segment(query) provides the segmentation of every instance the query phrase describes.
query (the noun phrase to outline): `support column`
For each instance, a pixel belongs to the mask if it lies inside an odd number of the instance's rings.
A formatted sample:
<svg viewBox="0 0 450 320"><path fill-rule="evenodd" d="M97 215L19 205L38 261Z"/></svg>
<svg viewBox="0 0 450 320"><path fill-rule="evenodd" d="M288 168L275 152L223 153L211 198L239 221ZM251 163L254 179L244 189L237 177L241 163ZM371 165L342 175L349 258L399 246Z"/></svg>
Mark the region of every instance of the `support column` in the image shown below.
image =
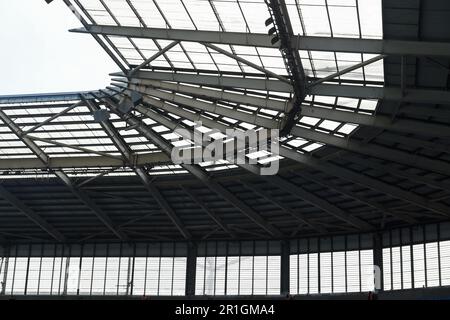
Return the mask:
<svg viewBox="0 0 450 320"><path fill-rule="evenodd" d="M379 284L380 288L375 288L375 291L378 292L383 291L383 255L382 248L383 250L382 241L382 233L375 233L373 239L373 256L374 268L375 276L379 276L379 279L374 279L375 281L375 285Z"/></svg>
<svg viewBox="0 0 450 320"><path fill-rule="evenodd" d="M186 296L195 296L196 271L197 249L197 245L194 243L190 242L188 243L187 254L186 279L185 292Z"/></svg>
<svg viewBox="0 0 450 320"><path fill-rule="evenodd" d="M289 295L290 289L290 241L288 240L284 240L282 241L281 242L281 251L280 282L281 280L280 287L280 292L282 296L286 296Z"/></svg>

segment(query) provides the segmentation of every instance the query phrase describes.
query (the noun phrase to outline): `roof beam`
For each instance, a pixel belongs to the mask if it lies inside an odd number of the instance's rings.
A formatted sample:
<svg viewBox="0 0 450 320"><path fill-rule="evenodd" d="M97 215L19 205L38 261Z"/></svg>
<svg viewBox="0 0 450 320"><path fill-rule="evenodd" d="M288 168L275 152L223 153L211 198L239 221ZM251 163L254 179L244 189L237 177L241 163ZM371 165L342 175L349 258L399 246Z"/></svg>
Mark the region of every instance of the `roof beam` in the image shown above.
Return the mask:
<svg viewBox="0 0 450 320"><path fill-rule="evenodd" d="M276 228L268 223L257 213L234 195L212 179L202 168L196 165L187 165L185 164L181 166L187 170L220 196L224 198L250 219L273 236L281 236L281 232ZM144 136L151 141L168 154L171 154L172 148L170 145L157 134L151 130L140 120L136 117L130 114L125 116L120 113L115 105L114 101L110 101L110 106L114 112L120 116L131 125L136 126L136 130L140 132Z"/></svg>
<svg viewBox="0 0 450 320"><path fill-rule="evenodd" d="M261 186L240 180L240 184L241 183L259 195L263 197L277 206L288 213L296 219L302 223L307 225L311 228L324 235L327 231L325 228L311 221L307 218L300 212L287 206L285 203L280 200L278 200L268 191L263 189Z"/></svg>
<svg viewBox="0 0 450 320"><path fill-rule="evenodd" d="M398 101L416 103L439 104L450 104L450 91L426 89L417 89L406 88L403 93L401 87L377 87L346 85L331 84L319 84L312 87L308 88L308 95L313 95L336 96L352 98L373 99L381 99L389 101ZM138 71L133 78L166 81L181 82L200 85L214 86L224 88L242 88L258 90L265 90L292 93L293 91L292 86L280 81L264 79L230 77L218 75L199 75L195 73L178 73L146 71ZM126 76L122 73L113 73L112 76Z"/></svg>
<svg viewBox="0 0 450 320"><path fill-rule="evenodd" d="M102 156L91 157L87 156L77 156L75 157L58 157L49 159L48 163L44 164L40 159L33 158L11 159L0 159L0 169L49 169L75 168L98 167L114 167L118 168L126 165L125 161L113 158ZM170 161L170 157L161 152L156 152L154 153L135 155L133 158L133 165L138 166L142 166L148 164L166 163Z"/></svg>
<svg viewBox="0 0 450 320"><path fill-rule="evenodd" d="M351 225L355 227L360 230L373 230L374 228L368 223L364 221L345 212L339 208L325 200L317 196L301 187L294 184L278 176L271 176L266 178L267 181L275 185L281 189L309 203L314 206Z"/></svg>
<svg viewBox="0 0 450 320"><path fill-rule="evenodd" d="M303 171L301 174L301 177L314 182L324 187L332 189L336 191L341 194L356 200L369 206L379 211L383 214L387 213L388 214L394 217L411 224L415 224L419 221L409 216L394 212L387 207L372 200L366 197L357 194L335 183L330 181L330 179L322 179L315 176L309 173Z"/></svg>
<svg viewBox="0 0 450 320"><path fill-rule="evenodd" d="M352 123L367 126L379 128L390 131L419 134L424 136L441 137L446 137L450 136L450 127L448 126L418 120L402 119L396 119L392 121L391 117L385 116L379 114L375 115L370 115L354 112L343 111L335 109L316 107L312 105L303 105L301 114L305 116L328 119L336 121Z"/></svg>
<svg viewBox="0 0 450 320"><path fill-rule="evenodd" d="M273 72L266 69L254 63L240 57L223 49L212 44L207 43L203 42L202 44L206 47L218 52L237 61L247 65L267 75L267 76L275 78L283 82L290 84L290 80Z"/></svg>
<svg viewBox="0 0 450 320"><path fill-rule="evenodd" d="M295 36L291 36L290 39L292 47L299 50L326 51L348 52L393 55L420 56L450 56L450 43L446 42L438 42L395 40L361 39L331 37ZM277 44L271 44L271 37L266 34L230 32L208 31L155 28L130 27L99 25L87 25L83 28L71 29L70 32L120 36L138 38L214 43L245 46L251 46L273 48L278 48Z"/></svg>
<svg viewBox="0 0 450 320"><path fill-rule="evenodd" d="M24 204L13 194L9 191L2 185L0 183L0 196L6 200L14 207L43 230L56 240L61 242L65 242L66 240L64 236L44 219L38 214L33 210Z"/></svg>
<svg viewBox="0 0 450 320"><path fill-rule="evenodd" d="M336 147L355 152L410 165L432 171L435 170L450 175L450 166L444 162L423 157L418 155L412 156L404 152L390 149L374 144L366 144L350 139L344 139L335 136L296 126L292 128L291 133L296 136L332 145ZM137 90L142 93L151 95L175 103L185 105L202 110L233 118L253 124L267 128L277 128L278 123L273 120L238 111L222 107L216 104L211 104L181 96L148 88L140 91L140 86L130 85L131 90ZM162 101L150 98L144 98L145 101L153 105L160 107L170 112L174 107L166 104ZM342 112L343 116L351 115L351 113L346 113ZM372 119L362 118L368 123ZM382 122L388 119L382 119L377 122ZM372 117L376 119L377 115Z"/></svg>
<svg viewBox="0 0 450 320"><path fill-rule="evenodd" d="M440 203L435 203L424 197L405 190L360 173L329 163L323 163L312 157L307 155L301 154L293 150L282 147L280 149L280 155L303 164L306 166L343 179L369 188L378 192L390 195L395 198L401 199L424 209L432 211L444 216L449 217L450 215L450 207Z"/></svg>
<svg viewBox="0 0 450 320"><path fill-rule="evenodd" d="M180 186L186 194L206 213L217 225L220 228L228 234L233 238L236 238L236 234L227 227L220 217L219 217L207 207L204 203L196 194L192 192L192 190L184 186Z"/></svg>
<svg viewBox="0 0 450 320"><path fill-rule="evenodd" d="M61 170L55 170L53 173L64 182L64 183L72 192L75 195L102 221L107 228L111 231L121 240L126 241L127 239L126 235L120 231L116 229L107 214L102 211L87 195L80 191L75 188L70 178ZM49 158L41 148L31 139L23 134L23 131L11 120L7 114L0 110L0 118L21 140L28 148L34 152L39 159L44 165L49 166Z"/></svg>
<svg viewBox="0 0 450 320"><path fill-rule="evenodd" d="M371 143L365 143L357 141L351 138L347 139L338 137L334 135L324 133L317 131L297 126L292 129L293 135L307 139L320 142L337 147L338 148L362 154L368 155L375 158L384 159L418 168L422 168L431 172L438 172L448 176L450 176L450 164L440 160L431 159L426 157L401 151Z"/></svg>
<svg viewBox="0 0 450 320"><path fill-rule="evenodd" d="M192 237L191 233L189 232L175 212L164 198L158 189L151 183L147 182L145 185L152 196L163 210L185 239L191 239ZM141 172L137 174L141 177Z"/></svg>
<svg viewBox="0 0 450 320"><path fill-rule="evenodd" d="M146 80L134 79L129 82L122 81L131 84L145 86L152 88L175 91L176 92L212 99L232 102L241 104L245 104L261 108L273 110L281 112L288 112L292 107L292 103L287 99L284 101L267 98L263 98L252 95L234 93L222 90L216 90L199 87L197 87L152 80Z"/></svg>
<svg viewBox="0 0 450 320"><path fill-rule="evenodd" d="M134 170L136 174L141 180L151 195L157 202L180 232L185 239L190 239L191 235L182 222L170 206L165 200L160 192L151 183L147 173L141 168L135 168ZM131 166L133 162L131 161L132 156L132 152L118 132L109 120L101 122L101 125L108 135L113 141L120 151L124 160ZM93 102L89 100L88 105L91 111L99 110L99 106ZM111 104L114 102L111 100L107 100L107 103Z"/></svg>

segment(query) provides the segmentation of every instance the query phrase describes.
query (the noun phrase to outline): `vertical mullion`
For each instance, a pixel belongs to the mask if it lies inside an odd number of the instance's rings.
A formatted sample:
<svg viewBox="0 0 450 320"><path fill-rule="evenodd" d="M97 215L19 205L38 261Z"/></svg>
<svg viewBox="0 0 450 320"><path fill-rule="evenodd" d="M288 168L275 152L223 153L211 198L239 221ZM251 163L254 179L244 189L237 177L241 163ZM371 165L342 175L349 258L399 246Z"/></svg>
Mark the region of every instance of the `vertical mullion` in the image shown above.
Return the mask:
<svg viewBox="0 0 450 320"><path fill-rule="evenodd" d="M268 285L269 275L269 271L268 273L269 265L269 241L266 241L266 257L265 274L265 292L266 296L268 293L268 289L269 283ZM281 276L281 269L280 271L280 278ZM281 264L280 265L281 267Z"/></svg>
<svg viewBox="0 0 450 320"><path fill-rule="evenodd" d="M345 274L344 272L345 288L345 293L348 293L348 276L347 265L347 261L348 241L347 236L345 236L344 239L344 268Z"/></svg>
<svg viewBox="0 0 450 320"><path fill-rule="evenodd" d="M105 267L104 275L103 288L103 297L106 293L107 275L109 255L109 244L106 244Z"/></svg>
<svg viewBox="0 0 450 320"><path fill-rule="evenodd" d="M423 238L423 247L424 259L424 263L425 281L425 287L428 287L428 283L427 268L427 258L426 241L426 233L425 228L426 227L422 226Z"/></svg>
<svg viewBox="0 0 450 320"><path fill-rule="evenodd" d="M160 293L160 283L161 265L162 248L162 244L160 241L159 246L159 253L158 270L157 288L157 294L159 297Z"/></svg>
<svg viewBox="0 0 450 320"><path fill-rule="evenodd" d="M14 263L12 279L11 294L12 296L14 292L15 277L17 261L18 252L18 248L16 244L15 249L15 254Z"/></svg>
<svg viewBox="0 0 450 320"><path fill-rule="evenodd" d="M331 293L334 293L334 259L334 237L332 237L330 238L331 246L331 262L330 266L331 270Z"/></svg>
<svg viewBox="0 0 450 320"><path fill-rule="evenodd" d="M93 253L92 262L91 271L90 288L89 295L92 296L92 289L94 277L94 272L96 256L96 251L97 247L96 243L94 243L93 248Z"/></svg>
<svg viewBox="0 0 450 320"><path fill-rule="evenodd" d="M133 295L134 291L134 280L135 282L134 276L135 268L136 250L136 244L133 244L133 254L131 264L131 274L130 283L129 285L130 289L129 294L132 295Z"/></svg>
<svg viewBox="0 0 450 320"><path fill-rule="evenodd" d="M171 281L171 296L173 296L173 289L174 279L175 267L175 263L176 245L174 241L172 244L173 245L172 258L172 264Z"/></svg>
<svg viewBox="0 0 450 320"><path fill-rule="evenodd" d="M149 245L147 242L146 247L146 255L145 262L144 279L144 296L146 296L146 292L147 278L148 259L149 257Z"/></svg>
<svg viewBox="0 0 450 320"><path fill-rule="evenodd" d="M213 289L214 287L213 294L216 295L216 291L217 273L217 265L218 247L218 243L219 242L215 241L215 250L214 267L214 282Z"/></svg>
<svg viewBox="0 0 450 320"><path fill-rule="evenodd" d="M409 228L410 238L410 243L409 247L410 251L410 260L411 278L411 282L412 286L410 286L414 289L415 288L415 284L414 267L414 263L413 244L413 235L412 228Z"/></svg>
<svg viewBox="0 0 450 320"><path fill-rule="evenodd" d="M394 276L393 267L393 262L392 245L392 232L390 229L389 234L389 241L390 259L390 267L391 273L390 271L391 290L394 290L394 285L393 280Z"/></svg>
<svg viewBox="0 0 450 320"><path fill-rule="evenodd" d="M208 247L208 243L210 242L206 242L205 245L205 254L203 260L204 258L203 269L203 295L206 295L207 290L206 289L206 285L207 269L207 265Z"/></svg>
<svg viewBox="0 0 450 320"><path fill-rule="evenodd" d="M321 292L321 239L320 237L316 240L318 241L317 245L318 253L318 262L317 266L318 282L318 289L319 295Z"/></svg>
<svg viewBox="0 0 450 320"><path fill-rule="evenodd" d="M50 295L53 295L53 285L54 281L55 265L55 261L57 253L57 244L54 245L54 250L52 266L51 284L50 291Z"/></svg>
<svg viewBox="0 0 450 320"><path fill-rule="evenodd" d="M228 292L227 288L228 280L228 251L229 243L227 240L226 244L225 259L225 285L224 292L226 296Z"/></svg>
<svg viewBox="0 0 450 320"><path fill-rule="evenodd" d="M311 293L310 292L310 238L308 238L307 243L307 294Z"/></svg>
<svg viewBox="0 0 450 320"><path fill-rule="evenodd" d="M242 248L242 244L243 243L239 242L239 248L238 265L238 295L240 295L240 281L241 283L240 279L241 273L240 275L241 265L241 260Z"/></svg>
<svg viewBox="0 0 450 320"><path fill-rule="evenodd" d="M78 279L77 290L77 295L79 295L80 289L81 278L82 270L82 264L84 252L84 246L82 243L81 248L80 258L79 265Z"/></svg>
<svg viewBox="0 0 450 320"><path fill-rule="evenodd" d="M70 262L72 250L72 246L69 246L69 251L68 256L66 260L66 265L64 277L63 288L63 295L67 295L68 278L69 276Z"/></svg>
<svg viewBox="0 0 450 320"><path fill-rule="evenodd" d="M438 270L439 282L439 286L442 286L441 275L441 265L440 248L440 238L441 240L440 233L440 224L437 224L437 247L438 255L437 253L438 263Z"/></svg>
<svg viewBox="0 0 450 320"><path fill-rule="evenodd" d="M404 283L403 266L403 241L402 232L400 228L399 232L400 242L400 269L401 289L404 289Z"/></svg>
<svg viewBox="0 0 450 320"><path fill-rule="evenodd" d="M253 241L253 245L252 252L253 256L252 257L252 273L251 280L252 278L251 284L252 282L251 289L251 295L254 295L254 286L255 272L254 267L255 269L255 241Z"/></svg>
<svg viewBox="0 0 450 320"><path fill-rule="evenodd" d="M362 292L362 274L361 257L361 236L359 233L358 238L358 270L359 276L358 274L359 280L359 292Z"/></svg>
<svg viewBox="0 0 450 320"><path fill-rule="evenodd" d="M118 267L117 285L117 289L116 294L118 297L120 290L120 280L121 268L122 252L122 248L123 244L121 242L120 244L119 250Z"/></svg>
<svg viewBox="0 0 450 320"><path fill-rule="evenodd" d="M12 247L8 246L8 251L7 255L4 259L6 260L4 260L3 273L4 271L2 282L2 286L0 290L0 295L5 295L6 293L6 287L7 277L9 266L9 260L11 253L11 248Z"/></svg>
<svg viewBox="0 0 450 320"><path fill-rule="evenodd" d="M40 293L41 278L42 266L42 261L44 253L44 245L41 245L41 252L39 265L38 278L38 282L37 295L41 294Z"/></svg>
<svg viewBox="0 0 450 320"><path fill-rule="evenodd" d="M26 271L25 281L24 292L25 297L27 294L28 287L29 273L30 261L32 249L32 245L30 244L29 246L27 262Z"/></svg>
<svg viewBox="0 0 450 320"><path fill-rule="evenodd" d="M65 249L65 245L62 245L61 248L61 255L60 270L59 274L58 289L58 295L61 295L61 285L63 278L63 267L64 257ZM67 258L66 259L67 261Z"/></svg>

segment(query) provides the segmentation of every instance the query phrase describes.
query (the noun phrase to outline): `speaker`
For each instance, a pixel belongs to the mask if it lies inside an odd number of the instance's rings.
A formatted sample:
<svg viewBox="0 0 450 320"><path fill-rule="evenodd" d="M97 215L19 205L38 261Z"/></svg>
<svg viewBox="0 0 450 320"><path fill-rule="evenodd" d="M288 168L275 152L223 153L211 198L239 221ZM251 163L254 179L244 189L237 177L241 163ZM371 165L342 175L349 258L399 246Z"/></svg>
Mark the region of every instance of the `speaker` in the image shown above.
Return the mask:
<svg viewBox="0 0 450 320"><path fill-rule="evenodd" d="M110 118L110 114L108 110L104 109L102 109L94 111L93 115L94 117L94 121L98 123L104 122Z"/></svg>

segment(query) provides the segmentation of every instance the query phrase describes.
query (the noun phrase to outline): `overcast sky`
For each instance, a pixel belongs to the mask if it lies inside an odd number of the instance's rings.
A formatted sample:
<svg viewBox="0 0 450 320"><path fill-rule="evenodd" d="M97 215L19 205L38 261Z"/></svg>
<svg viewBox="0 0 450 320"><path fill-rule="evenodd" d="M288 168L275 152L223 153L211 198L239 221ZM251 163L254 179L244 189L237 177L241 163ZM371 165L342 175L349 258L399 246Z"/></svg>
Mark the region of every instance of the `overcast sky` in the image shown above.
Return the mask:
<svg viewBox="0 0 450 320"><path fill-rule="evenodd" d="M68 32L69 28L81 27L80 23L61 0L57 0L48 5L44 0L0 0L0 67L2 71L0 79L0 95L61 92L101 89L109 85L110 80L108 73L119 70L109 57L90 35L77 34Z"/></svg>

